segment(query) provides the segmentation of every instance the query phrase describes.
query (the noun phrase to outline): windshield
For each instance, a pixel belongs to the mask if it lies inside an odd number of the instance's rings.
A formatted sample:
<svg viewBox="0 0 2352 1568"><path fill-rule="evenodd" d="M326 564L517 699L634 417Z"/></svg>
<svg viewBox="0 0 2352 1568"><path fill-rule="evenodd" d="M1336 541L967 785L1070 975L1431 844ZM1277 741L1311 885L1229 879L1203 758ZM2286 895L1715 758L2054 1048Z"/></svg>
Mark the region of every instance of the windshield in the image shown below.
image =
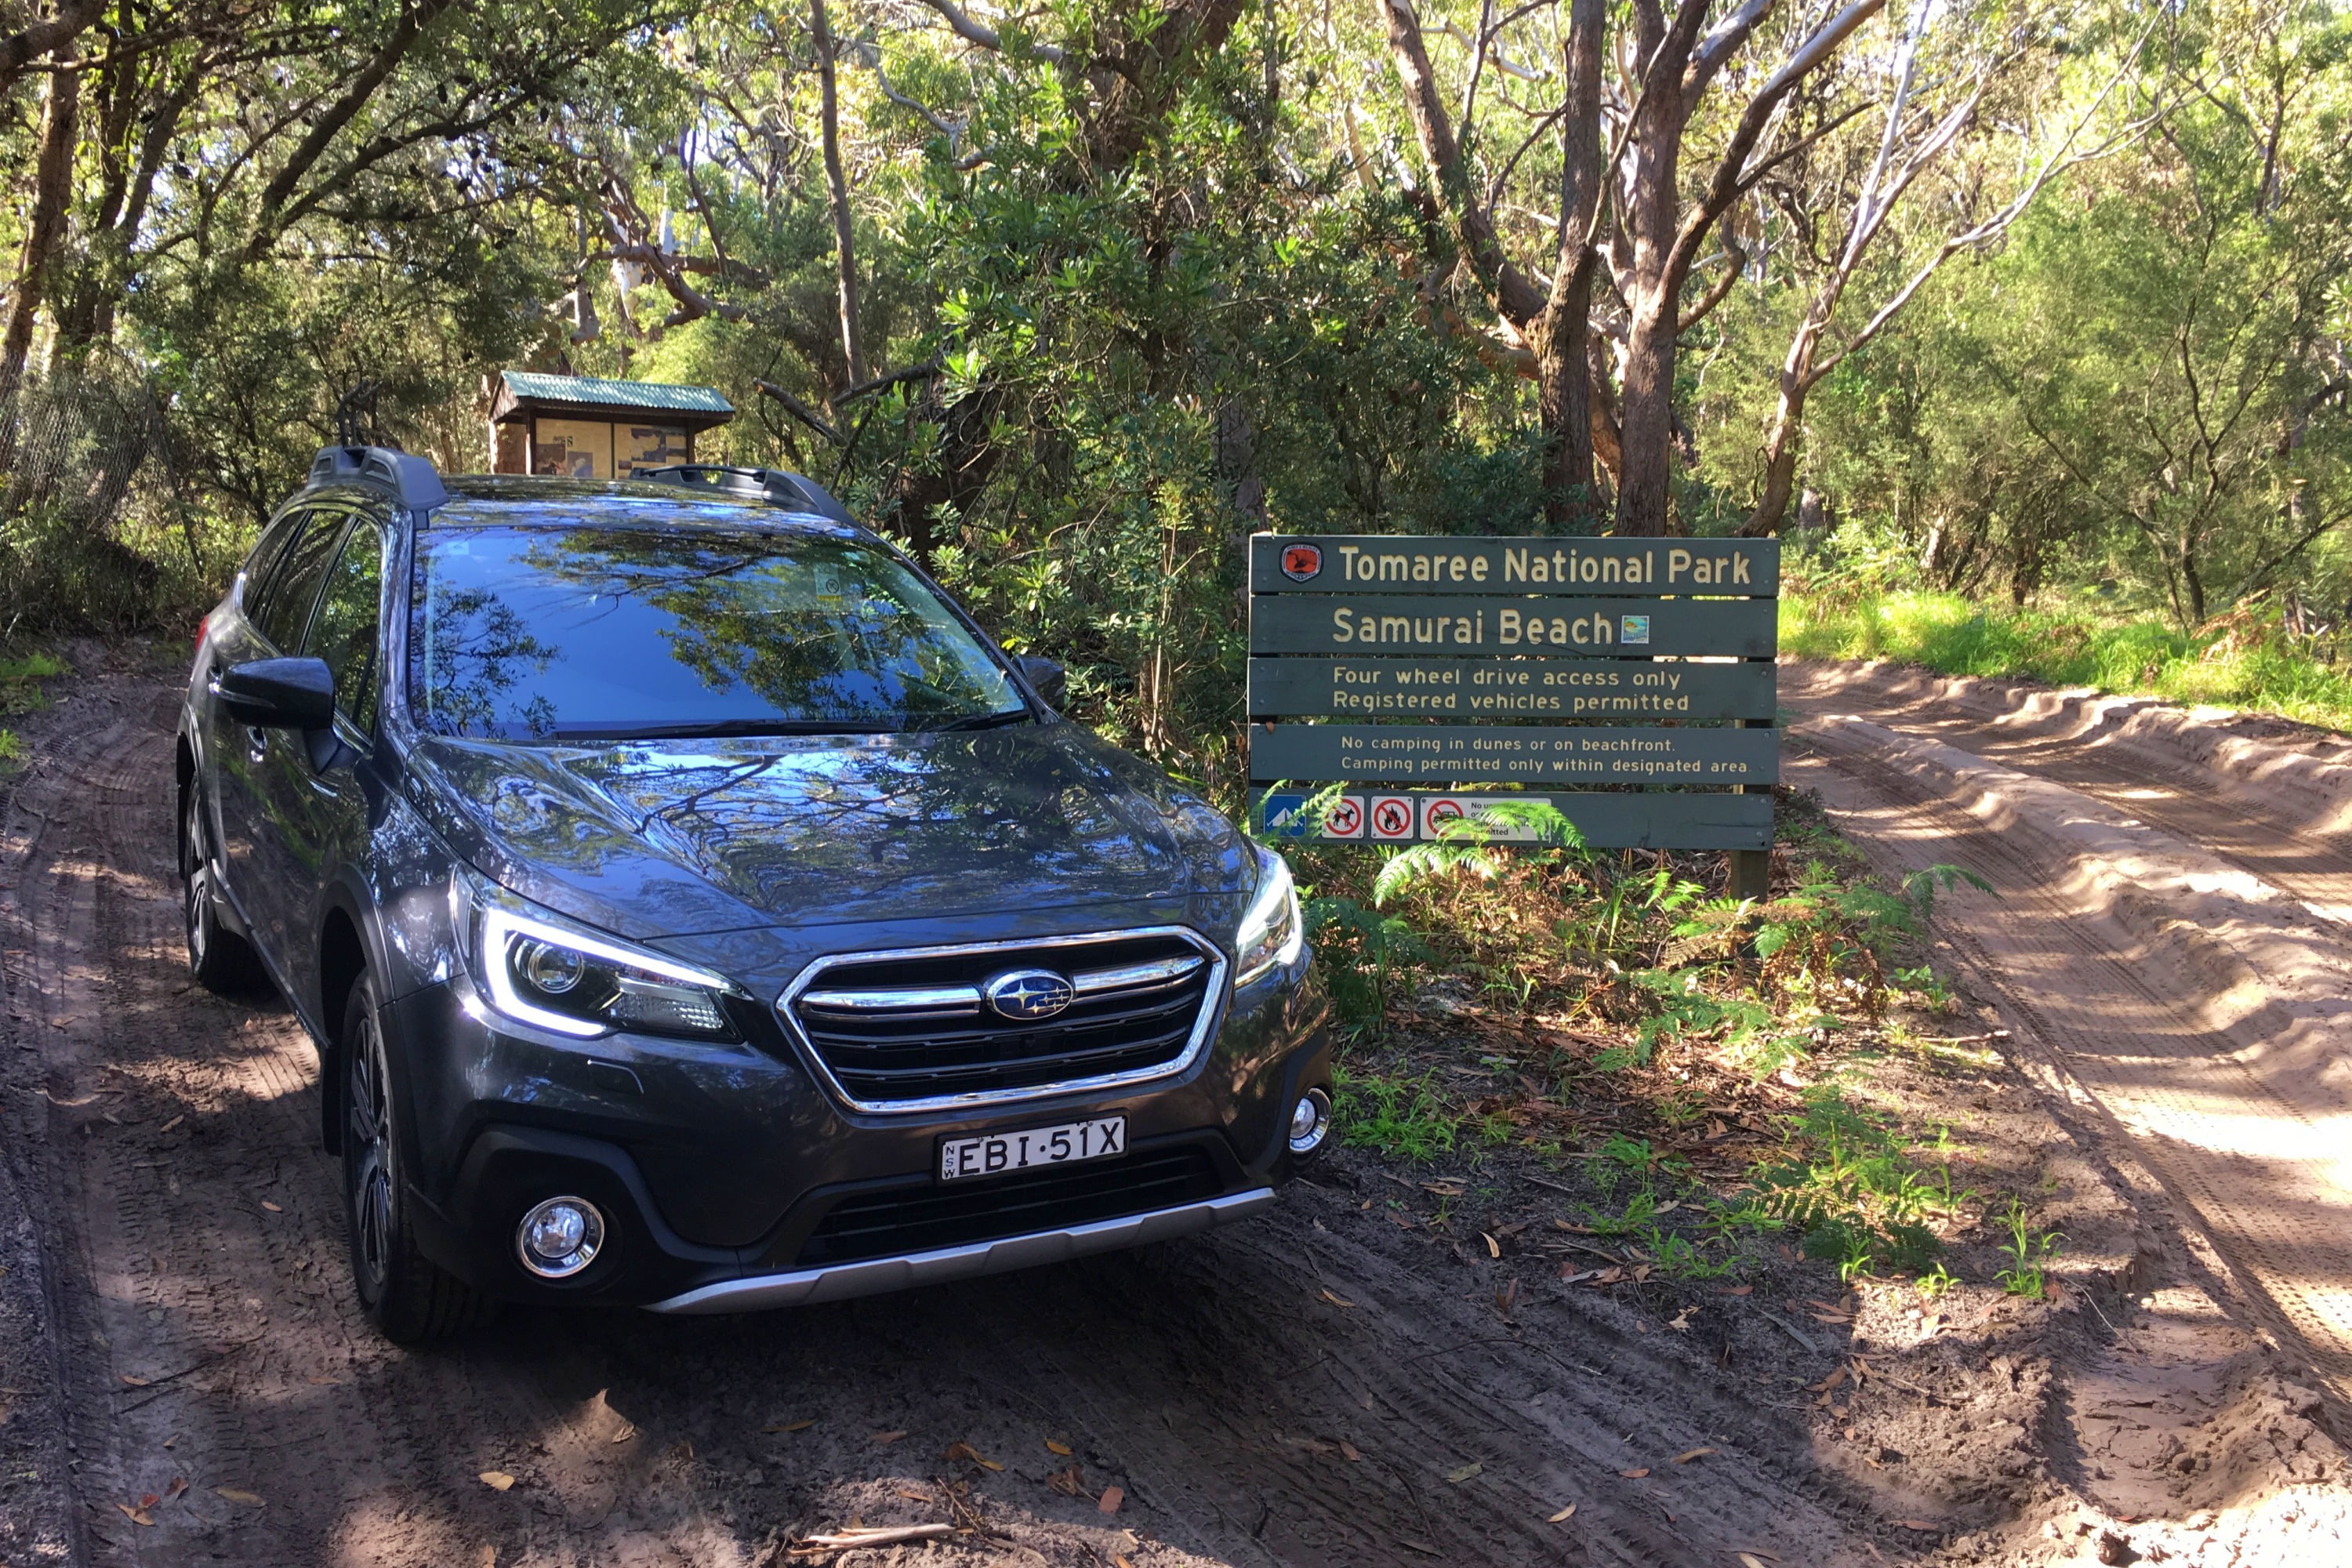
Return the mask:
<svg viewBox="0 0 2352 1568"><path fill-rule="evenodd" d="M719 734L894 731L1013 722L1027 716L1013 685L984 646L914 573L885 552L844 538L709 528L652 530L576 525L440 527L419 534L412 592L408 693L416 721L432 733L491 739L549 740Z"/></svg>

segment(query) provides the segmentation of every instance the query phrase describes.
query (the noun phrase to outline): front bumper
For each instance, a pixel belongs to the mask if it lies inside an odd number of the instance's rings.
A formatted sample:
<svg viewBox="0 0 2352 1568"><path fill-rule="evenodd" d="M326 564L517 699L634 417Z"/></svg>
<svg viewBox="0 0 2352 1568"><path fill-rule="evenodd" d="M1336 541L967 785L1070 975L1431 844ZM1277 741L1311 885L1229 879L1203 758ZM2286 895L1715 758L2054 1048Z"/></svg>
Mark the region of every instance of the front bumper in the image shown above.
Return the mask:
<svg viewBox="0 0 2352 1568"><path fill-rule="evenodd" d="M1188 1071L1157 1084L953 1115L873 1118L845 1111L783 1052L703 1061L629 1050L620 1038L595 1042L591 1062L578 1042L539 1038L461 1006L446 988L419 994L386 1010L411 1068L411 1200L426 1255L481 1290L513 1300L642 1305L670 1312L732 1311L835 1300L1024 1267L1183 1235L1262 1210L1290 1168L1284 1131L1297 1094L1331 1081L1326 1002L1301 967L1262 1001L1227 1014L1213 1047ZM1129 1156L1066 1166L1066 1183L1013 1177L942 1186L933 1179L938 1139L1068 1121L1088 1114L1128 1118ZM604 1257L576 1278L545 1281L523 1271L514 1251L515 1225L530 1205L558 1194L585 1197L604 1212L612 1238Z"/></svg>
<svg viewBox="0 0 2352 1568"><path fill-rule="evenodd" d="M816 1304L1011 1271L1180 1237L1265 1212L1275 1200L1272 1187L1264 1187L1185 1205L1059 1229L897 1257L719 1281L648 1304L653 1311L677 1314L708 1314Z"/></svg>

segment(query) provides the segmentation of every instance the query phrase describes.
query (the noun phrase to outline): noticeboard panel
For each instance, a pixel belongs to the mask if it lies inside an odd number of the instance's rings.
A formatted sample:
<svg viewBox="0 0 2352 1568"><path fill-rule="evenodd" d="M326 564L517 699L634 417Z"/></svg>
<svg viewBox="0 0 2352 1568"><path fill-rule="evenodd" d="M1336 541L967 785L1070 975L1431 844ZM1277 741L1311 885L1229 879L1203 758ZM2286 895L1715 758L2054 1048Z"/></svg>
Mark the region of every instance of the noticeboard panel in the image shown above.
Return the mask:
<svg viewBox="0 0 2352 1568"><path fill-rule="evenodd" d="M1763 599L1500 599L1450 595L1369 597L1265 595L1252 597L1249 632L1251 654L1347 654L1477 657L1536 655L1645 658L1659 656L1770 658L1777 647L1777 605Z"/></svg>
<svg viewBox="0 0 2352 1568"><path fill-rule="evenodd" d="M1776 713L1776 667L1765 662L1554 658L1258 658L1248 660L1247 712L1252 718L1339 716L1368 718L1433 717L1460 720L1545 718L1591 721L1743 719L1769 720Z"/></svg>
<svg viewBox="0 0 2352 1568"><path fill-rule="evenodd" d="M1253 782L1372 780L1453 784L1483 782L1723 787L1769 785L1778 781L1778 732L1768 729L1685 727L1274 724L1252 731L1249 769Z"/></svg>
<svg viewBox="0 0 2352 1568"><path fill-rule="evenodd" d="M1721 539L1289 535L1263 533L1251 538L1250 586L1254 594L1294 593L1647 595L1709 595L1772 597L1779 590L1779 541Z"/></svg>

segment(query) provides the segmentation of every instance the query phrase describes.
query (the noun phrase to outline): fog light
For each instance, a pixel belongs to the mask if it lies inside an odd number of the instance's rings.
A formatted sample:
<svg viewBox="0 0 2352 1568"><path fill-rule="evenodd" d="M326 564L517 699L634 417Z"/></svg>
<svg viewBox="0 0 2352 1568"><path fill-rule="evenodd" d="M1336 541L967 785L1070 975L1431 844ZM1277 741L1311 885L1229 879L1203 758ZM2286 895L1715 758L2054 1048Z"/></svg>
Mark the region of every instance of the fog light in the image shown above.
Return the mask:
<svg viewBox="0 0 2352 1568"><path fill-rule="evenodd" d="M1288 1147L1293 1155L1302 1157L1314 1153L1323 1145L1330 1128L1332 1110L1331 1100L1327 1091L1319 1087L1307 1090L1294 1107L1287 1135Z"/></svg>
<svg viewBox="0 0 2352 1568"><path fill-rule="evenodd" d="M543 1279L563 1279L579 1273L600 1254L605 1237L605 1225L599 1210L583 1197L563 1196L542 1201L525 1214L517 1232L518 1253L526 1268Z"/></svg>

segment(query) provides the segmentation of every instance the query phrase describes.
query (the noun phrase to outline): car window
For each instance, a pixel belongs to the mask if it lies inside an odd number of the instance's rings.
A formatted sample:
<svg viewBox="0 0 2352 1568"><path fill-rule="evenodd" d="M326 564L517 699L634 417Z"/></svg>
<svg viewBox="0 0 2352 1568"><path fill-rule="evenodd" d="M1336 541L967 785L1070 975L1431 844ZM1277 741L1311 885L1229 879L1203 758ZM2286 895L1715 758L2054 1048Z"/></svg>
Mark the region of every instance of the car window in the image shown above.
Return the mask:
<svg viewBox="0 0 2352 1568"><path fill-rule="evenodd" d="M379 628L382 536L378 524L363 516L352 524L327 581L303 644L303 653L324 659L332 673L338 710L362 731L372 731L375 710L374 654Z"/></svg>
<svg viewBox="0 0 2352 1568"><path fill-rule="evenodd" d="M309 514L301 530L274 570L254 622L263 636L283 653L298 647L347 516L337 510L319 510Z"/></svg>
<svg viewBox="0 0 2352 1568"><path fill-rule="evenodd" d="M308 509L295 509L282 515L264 530L240 571L246 582L242 602L248 617L257 616L273 573L289 541L297 535L309 514Z"/></svg>
<svg viewBox="0 0 2352 1568"><path fill-rule="evenodd" d="M606 738L727 733L872 732L1022 721L1027 710L992 652L912 569L885 551L848 537L711 527L609 528L578 512L568 526L437 527L418 537L411 591L409 697L422 726L443 734L509 739Z"/></svg>

